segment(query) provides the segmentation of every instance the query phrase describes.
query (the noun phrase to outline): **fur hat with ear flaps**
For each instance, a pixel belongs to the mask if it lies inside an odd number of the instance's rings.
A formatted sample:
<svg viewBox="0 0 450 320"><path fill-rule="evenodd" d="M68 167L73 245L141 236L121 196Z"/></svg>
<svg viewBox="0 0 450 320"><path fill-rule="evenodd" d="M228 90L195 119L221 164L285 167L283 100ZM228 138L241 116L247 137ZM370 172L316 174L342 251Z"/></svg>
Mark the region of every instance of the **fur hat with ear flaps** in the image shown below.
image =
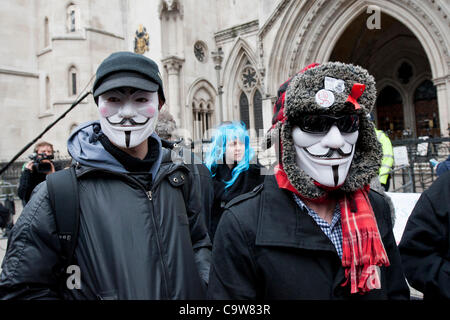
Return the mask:
<svg viewBox="0 0 450 320"><path fill-rule="evenodd" d="M319 65L315 63L307 67L294 76L281 86L278 92L278 99L274 107L273 125L266 138L268 148L275 137L279 136L281 162L278 166L278 170L284 171L285 176L292 187L302 196L309 199L317 199L325 197L328 191L316 184L312 178L299 168L296 162L296 153L293 141L292 130L296 125L297 120L306 114L322 114L337 116L350 113L359 115L359 135L356 144L354 156L346 179L339 189L345 192L353 192L366 186L378 172L382 156L381 146L376 137L373 124L367 117L373 108L376 100L376 90L374 78L364 69L358 66L336 62L330 62Z"/></svg>

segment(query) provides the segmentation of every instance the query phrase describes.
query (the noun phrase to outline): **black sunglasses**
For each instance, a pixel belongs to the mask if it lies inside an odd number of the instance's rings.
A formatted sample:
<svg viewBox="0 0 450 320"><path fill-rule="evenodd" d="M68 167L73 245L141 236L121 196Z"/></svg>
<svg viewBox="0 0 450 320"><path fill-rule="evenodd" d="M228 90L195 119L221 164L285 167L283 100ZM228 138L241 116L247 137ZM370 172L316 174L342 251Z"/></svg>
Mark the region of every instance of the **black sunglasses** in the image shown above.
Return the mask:
<svg viewBox="0 0 450 320"><path fill-rule="evenodd" d="M327 115L305 115L299 118L296 124L298 125L301 130L310 133L327 133L333 125L336 125L341 132L346 133L353 133L359 129L359 119L358 115L354 114L350 114L348 115L344 115L339 117L335 117Z"/></svg>

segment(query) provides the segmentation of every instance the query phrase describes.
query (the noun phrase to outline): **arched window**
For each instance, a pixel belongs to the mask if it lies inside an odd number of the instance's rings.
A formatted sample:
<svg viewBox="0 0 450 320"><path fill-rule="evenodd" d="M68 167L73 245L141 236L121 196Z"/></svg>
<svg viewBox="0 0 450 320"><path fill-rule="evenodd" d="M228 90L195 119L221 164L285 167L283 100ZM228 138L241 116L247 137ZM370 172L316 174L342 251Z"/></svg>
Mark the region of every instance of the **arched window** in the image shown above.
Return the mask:
<svg viewBox="0 0 450 320"><path fill-rule="evenodd" d="M263 130L263 125L262 104L262 98L261 94L259 90L256 90L253 97L253 103L254 123L254 129L255 129L258 136L259 136L260 130Z"/></svg>
<svg viewBox="0 0 450 320"><path fill-rule="evenodd" d="M408 84L413 76L413 68L409 63L405 61L399 67L397 71L397 76L400 81L404 84Z"/></svg>
<svg viewBox="0 0 450 320"><path fill-rule="evenodd" d="M417 136L431 136L435 137L440 135L439 115L437 103L437 93L436 88L430 80L424 80L416 89L414 92L414 105L416 120L416 128Z"/></svg>
<svg viewBox="0 0 450 320"><path fill-rule="evenodd" d="M212 128L214 124L213 118L214 110L214 98L209 90L205 86L201 86L196 90L194 92L192 105L193 119L193 128L194 140L206 139L210 138L209 134L209 129L213 129Z"/></svg>
<svg viewBox="0 0 450 320"><path fill-rule="evenodd" d="M45 82L45 89L46 97L45 102L46 100L45 106L45 110L48 111L51 109L50 89L50 80L48 76L47 75Z"/></svg>
<svg viewBox="0 0 450 320"><path fill-rule="evenodd" d="M77 70L75 66L71 66L73 67L70 67L68 75L69 91L69 95L76 95L77 93Z"/></svg>
<svg viewBox="0 0 450 320"><path fill-rule="evenodd" d="M44 48L48 47L50 45L49 28L49 21L48 17L45 17L44 24Z"/></svg>
<svg viewBox="0 0 450 320"><path fill-rule="evenodd" d="M250 60L245 53L244 53L240 63L239 74L236 84L241 91L238 97L239 101L239 109L240 119L245 125L248 130L251 130L251 134L255 133L259 136L259 130L263 129L262 98L260 87L261 83L260 81L261 77L256 68L252 64Z"/></svg>
<svg viewBox="0 0 450 320"><path fill-rule="evenodd" d="M414 101L419 101L426 100L428 101L433 100L437 98L437 93L436 88L430 80L424 80L416 89L414 93Z"/></svg>
<svg viewBox="0 0 450 320"><path fill-rule="evenodd" d="M239 102L240 114L240 120L245 123L247 129L251 128L250 127L249 114L249 104L247 96L245 93L246 92L242 92L240 96Z"/></svg>
<svg viewBox="0 0 450 320"><path fill-rule="evenodd" d="M207 105L206 111L205 109L206 114L205 123L206 130L207 132L210 128L211 130L211 112L212 110L211 105L209 102ZM208 136L207 138L209 138Z"/></svg>
<svg viewBox="0 0 450 320"><path fill-rule="evenodd" d="M74 32L78 30L79 22L79 13L78 8L77 6L73 4L69 4L67 8L67 13L66 11L67 19L67 28L68 32Z"/></svg>

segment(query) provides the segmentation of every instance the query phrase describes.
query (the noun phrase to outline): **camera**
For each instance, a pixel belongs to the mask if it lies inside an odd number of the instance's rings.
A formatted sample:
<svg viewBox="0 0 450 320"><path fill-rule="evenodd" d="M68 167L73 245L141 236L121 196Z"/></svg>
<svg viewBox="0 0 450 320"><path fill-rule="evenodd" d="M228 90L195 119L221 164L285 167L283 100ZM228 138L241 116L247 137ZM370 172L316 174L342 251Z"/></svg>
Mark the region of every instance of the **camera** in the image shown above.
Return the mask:
<svg viewBox="0 0 450 320"><path fill-rule="evenodd" d="M43 162L43 160L50 160L54 159L54 155L48 155L44 153L34 153L29 156L29 157L33 162L33 170L36 170L36 172L46 174L52 171L52 167L50 163L48 162Z"/></svg>

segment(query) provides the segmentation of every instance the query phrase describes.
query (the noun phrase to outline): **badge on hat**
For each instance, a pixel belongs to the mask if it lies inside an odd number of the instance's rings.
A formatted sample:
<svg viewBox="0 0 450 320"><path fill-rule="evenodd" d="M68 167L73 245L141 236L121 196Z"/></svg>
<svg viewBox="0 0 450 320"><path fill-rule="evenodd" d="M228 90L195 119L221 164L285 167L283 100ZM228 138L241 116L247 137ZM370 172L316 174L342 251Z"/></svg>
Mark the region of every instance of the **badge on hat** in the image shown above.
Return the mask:
<svg viewBox="0 0 450 320"><path fill-rule="evenodd" d="M337 93L342 93L345 89L345 83L343 80L325 76L324 85L325 89L322 89L317 92L315 96L316 103L320 105L321 107L326 108L330 107L335 101L335 97L334 96L333 91Z"/></svg>
<svg viewBox="0 0 450 320"><path fill-rule="evenodd" d="M334 94L330 91L325 89L321 89L316 93L315 98L316 103L320 105L321 107L326 108L330 107L334 102L335 100Z"/></svg>
<svg viewBox="0 0 450 320"><path fill-rule="evenodd" d="M324 80L325 89L328 90L333 91L338 93L342 93L345 89L345 83L344 81L340 79L336 79L331 77L327 77L327 75Z"/></svg>

